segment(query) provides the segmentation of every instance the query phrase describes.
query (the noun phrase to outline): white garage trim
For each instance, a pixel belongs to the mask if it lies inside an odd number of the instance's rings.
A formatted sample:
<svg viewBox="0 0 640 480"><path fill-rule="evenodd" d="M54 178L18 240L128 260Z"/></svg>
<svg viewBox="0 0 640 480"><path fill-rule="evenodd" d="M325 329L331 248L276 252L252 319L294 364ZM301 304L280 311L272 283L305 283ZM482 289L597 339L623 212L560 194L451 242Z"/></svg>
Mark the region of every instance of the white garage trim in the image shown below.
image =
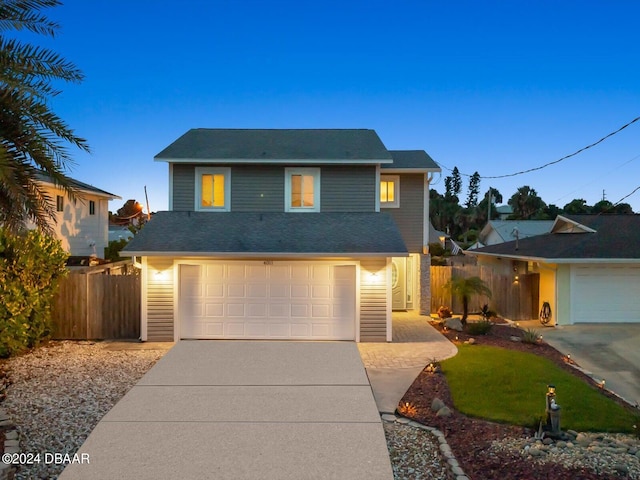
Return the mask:
<svg viewBox="0 0 640 480"><path fill-rule="evenodd" d="M611 265L575 265L571 267L571 292L570 296L571 308L571 323L615 323L636 322L640 321L640 265Z"/></svg>
<svg viewBox="0 0 640 480"><path fill-rule="evenodd" d="M174 334L176 342L182 338L267 338L280 339L287 338L311 340L316 339L346 339L359 341L359 262L351 261L287 261L265 260L261 261L219 260L212 261L183 259L174 261ZM290 303L272 302L271 289L264 290L268 300L264 303L251 303L246 300L251 298L246 287L254 287L257 293L267 285L275 285L268 277L275 273L274 267L319 266L335 267L344 266L353 267L353 277L348 277L346 286L352 288L348 299L353 302L348 308L353 316L352 324L343 331L339 330L339 323L304 321L297 324L283 321L279 324L259 321L251 322L241 321L248 316L248 309L253 307L256 313L251 317L255 319L262 317L269 318L271 314L263 308L281 308L283 319L291 317ZM219 317L221 321L209 323L209 333L196 329L190 330L184 320L190 315L186 310L191 304L187 303L181 289L187 288L187 278L182 266L199 266L198 272L194 272L194 284L200 289L197 295L205 300L207 293L203 290L207 286L221 293L210 294L215 297L219 294L222 301L210 313L214 318ZM228 301L229 295L233 295L227 282L202 283L203 276L207 273L201 269L219 269L224 275L241 274L236 285L240 300L236 303ZM305 292L301 287L300 319L305 317L304 311L314 310L316 305L321 312L326 311L335 321L333 310L336 300L329 300L326 305L312 302L313 281ZM258 267L258 271L264 270L265 278L255 283L247 283L247 268L237 271L234 267L247 267ZM331 280L328 286L332 293L335 286L335 269L331 269L326 278ZM237 309L238 322L229 321L230 308ZM291 285L291 277L282 277L282 286ZM197 317L205 319L208 314L202 309ZM299 328L296 336L292 330L293 324ZM289 270L287 275L295 275L295 270ZM206 320L199 328L206 328ZM319 313L323 319L325 314Z"/></svg>

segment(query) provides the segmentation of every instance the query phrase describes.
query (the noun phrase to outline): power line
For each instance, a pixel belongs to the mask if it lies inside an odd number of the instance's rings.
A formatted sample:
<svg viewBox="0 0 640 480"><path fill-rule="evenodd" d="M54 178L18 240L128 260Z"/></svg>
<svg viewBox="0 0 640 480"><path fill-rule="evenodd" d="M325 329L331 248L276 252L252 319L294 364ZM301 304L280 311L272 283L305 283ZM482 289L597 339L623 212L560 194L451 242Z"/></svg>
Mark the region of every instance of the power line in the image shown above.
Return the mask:
<svg viewBox="0 0 640 480"><path fill-rule="evenodd" d="M612 132L606 135L595 142L559 159L552 161L540 166L520 171L514 173L494 176L480 176L481 179L498 179L516 176L540 170L552 165L559 163L567 159L577 155L599 144L623 130L634 123L640 120L640 116L639 116ZM452 172L450 168L440 163L437 163L442 167ZM462 176L471 177L472 175L464 173L460 173Z"/></svg>
<svg viewBox="0 0 640 480"><path fill-rule="evenodd" d="M638 186L631 192L623 197L612 205L615 206L616 206L620 204L621 202L629 197L639 190L640 190L640 186Z"/></svg>

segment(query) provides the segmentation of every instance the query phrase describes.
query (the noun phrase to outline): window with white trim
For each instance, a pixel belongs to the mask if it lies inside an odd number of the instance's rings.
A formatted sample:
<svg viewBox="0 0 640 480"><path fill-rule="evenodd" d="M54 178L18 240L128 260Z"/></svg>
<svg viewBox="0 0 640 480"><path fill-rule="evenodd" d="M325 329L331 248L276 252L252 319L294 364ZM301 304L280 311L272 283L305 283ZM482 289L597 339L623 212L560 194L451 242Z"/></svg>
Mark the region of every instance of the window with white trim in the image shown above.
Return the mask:
<svg viewBox="0 0 640 480"><path fill-rule="evenodd" d="M89 202L89 215L95 215L95 201L91 200Z"/></svg>
<svg viewBox="0 0 640 480"><path fill-rule="evenodd" d="M380 208L399 208L399 175L380 175Z"/></svg>
<svg viewBox="0 0 640 480"><path fill-rule="evenodd" d="M230 168L226 167L195 167L195 211L230 211Z"/></svg>
<svg viewBox="0 0 640 480"><path fill-rule="evenodd" d="M285 212L320 212L320 168L285 168Z"/></svg>

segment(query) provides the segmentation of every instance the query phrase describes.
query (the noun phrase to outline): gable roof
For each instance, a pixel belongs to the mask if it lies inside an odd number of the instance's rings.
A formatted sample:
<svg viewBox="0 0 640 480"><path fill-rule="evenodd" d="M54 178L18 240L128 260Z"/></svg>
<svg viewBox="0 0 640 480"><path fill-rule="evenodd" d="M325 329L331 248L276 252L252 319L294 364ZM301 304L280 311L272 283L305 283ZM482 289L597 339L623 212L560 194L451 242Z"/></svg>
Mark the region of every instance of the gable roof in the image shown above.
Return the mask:
<svg viewBox="0 0 640 480"><path fill-rule="evenodd" d="M421 172L440 172L441 169L437 163L423 150L389 150L390 153L393 159L393 164L384 164L381 166L383 169Z"/></svg>
<svg viewBox="0 0 640 480"><path fill-rule="evenodd" d="M122 252L127 255L220 256L316 256L320 257L385 256L408 256L408 251L394 220L387 213L261 213L227 212L223 213L166 211L157 213L131 241Z"/></svg>
<svg viewBox="0 0 640 480"><path fill-rule="evenodd" d="M569 222L580 228L558 230L554 232L522 239L503 243L478 249L470 253L478 255L487 255L521 259L540 260L550 263L601 262L640 262L640 215L623 215L605 214L601 215L566 215L557 217L554 227L561 222Z"/></svg>
<svg viewBox="0 0 640 480"><path fill-rule="evenodd" d="M493 229L503 242L514 240L514 228L518 228L518 234L520 239L542 234L549 232L554 224L554 220L490 220L480 233L480 238L485 239Z"/></svg>
<svg viewBox="0 0 640 480"><path fill-rule="evenodd" d="M191 129L155 156L155 161L183 162L196 163L200 162L213 163L374 163L392 163L392 157L374 130L366 129L216 129L198 128Z"/></svg>
<svg viewBox="0 0 640 480"><path fill-rule="evenodd" d="M70 181L71 186L82 192L90 193L95 195L107 197L110 199L121 199L121 197L83 182L76 180L72 178L68 177ZM44 172L37 172L36 175L37 180L41 182L46 183L57 186L53 178Z"/></svg>

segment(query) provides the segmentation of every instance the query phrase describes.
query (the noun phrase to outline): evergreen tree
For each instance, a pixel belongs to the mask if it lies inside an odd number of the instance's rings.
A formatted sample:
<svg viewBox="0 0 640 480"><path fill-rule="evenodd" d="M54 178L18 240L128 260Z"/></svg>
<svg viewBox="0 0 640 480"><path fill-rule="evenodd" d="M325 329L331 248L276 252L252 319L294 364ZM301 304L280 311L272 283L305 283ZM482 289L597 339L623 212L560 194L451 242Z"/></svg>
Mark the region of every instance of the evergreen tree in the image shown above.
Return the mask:
<svg viewBox="0 0 640 480"><path fill-rule="evenodd" d="M470 178L469 182L468 193L466 204L466 208L472 208L477 206L478 202L478 198L480 187L480 174L476 171Z"/></svg>

